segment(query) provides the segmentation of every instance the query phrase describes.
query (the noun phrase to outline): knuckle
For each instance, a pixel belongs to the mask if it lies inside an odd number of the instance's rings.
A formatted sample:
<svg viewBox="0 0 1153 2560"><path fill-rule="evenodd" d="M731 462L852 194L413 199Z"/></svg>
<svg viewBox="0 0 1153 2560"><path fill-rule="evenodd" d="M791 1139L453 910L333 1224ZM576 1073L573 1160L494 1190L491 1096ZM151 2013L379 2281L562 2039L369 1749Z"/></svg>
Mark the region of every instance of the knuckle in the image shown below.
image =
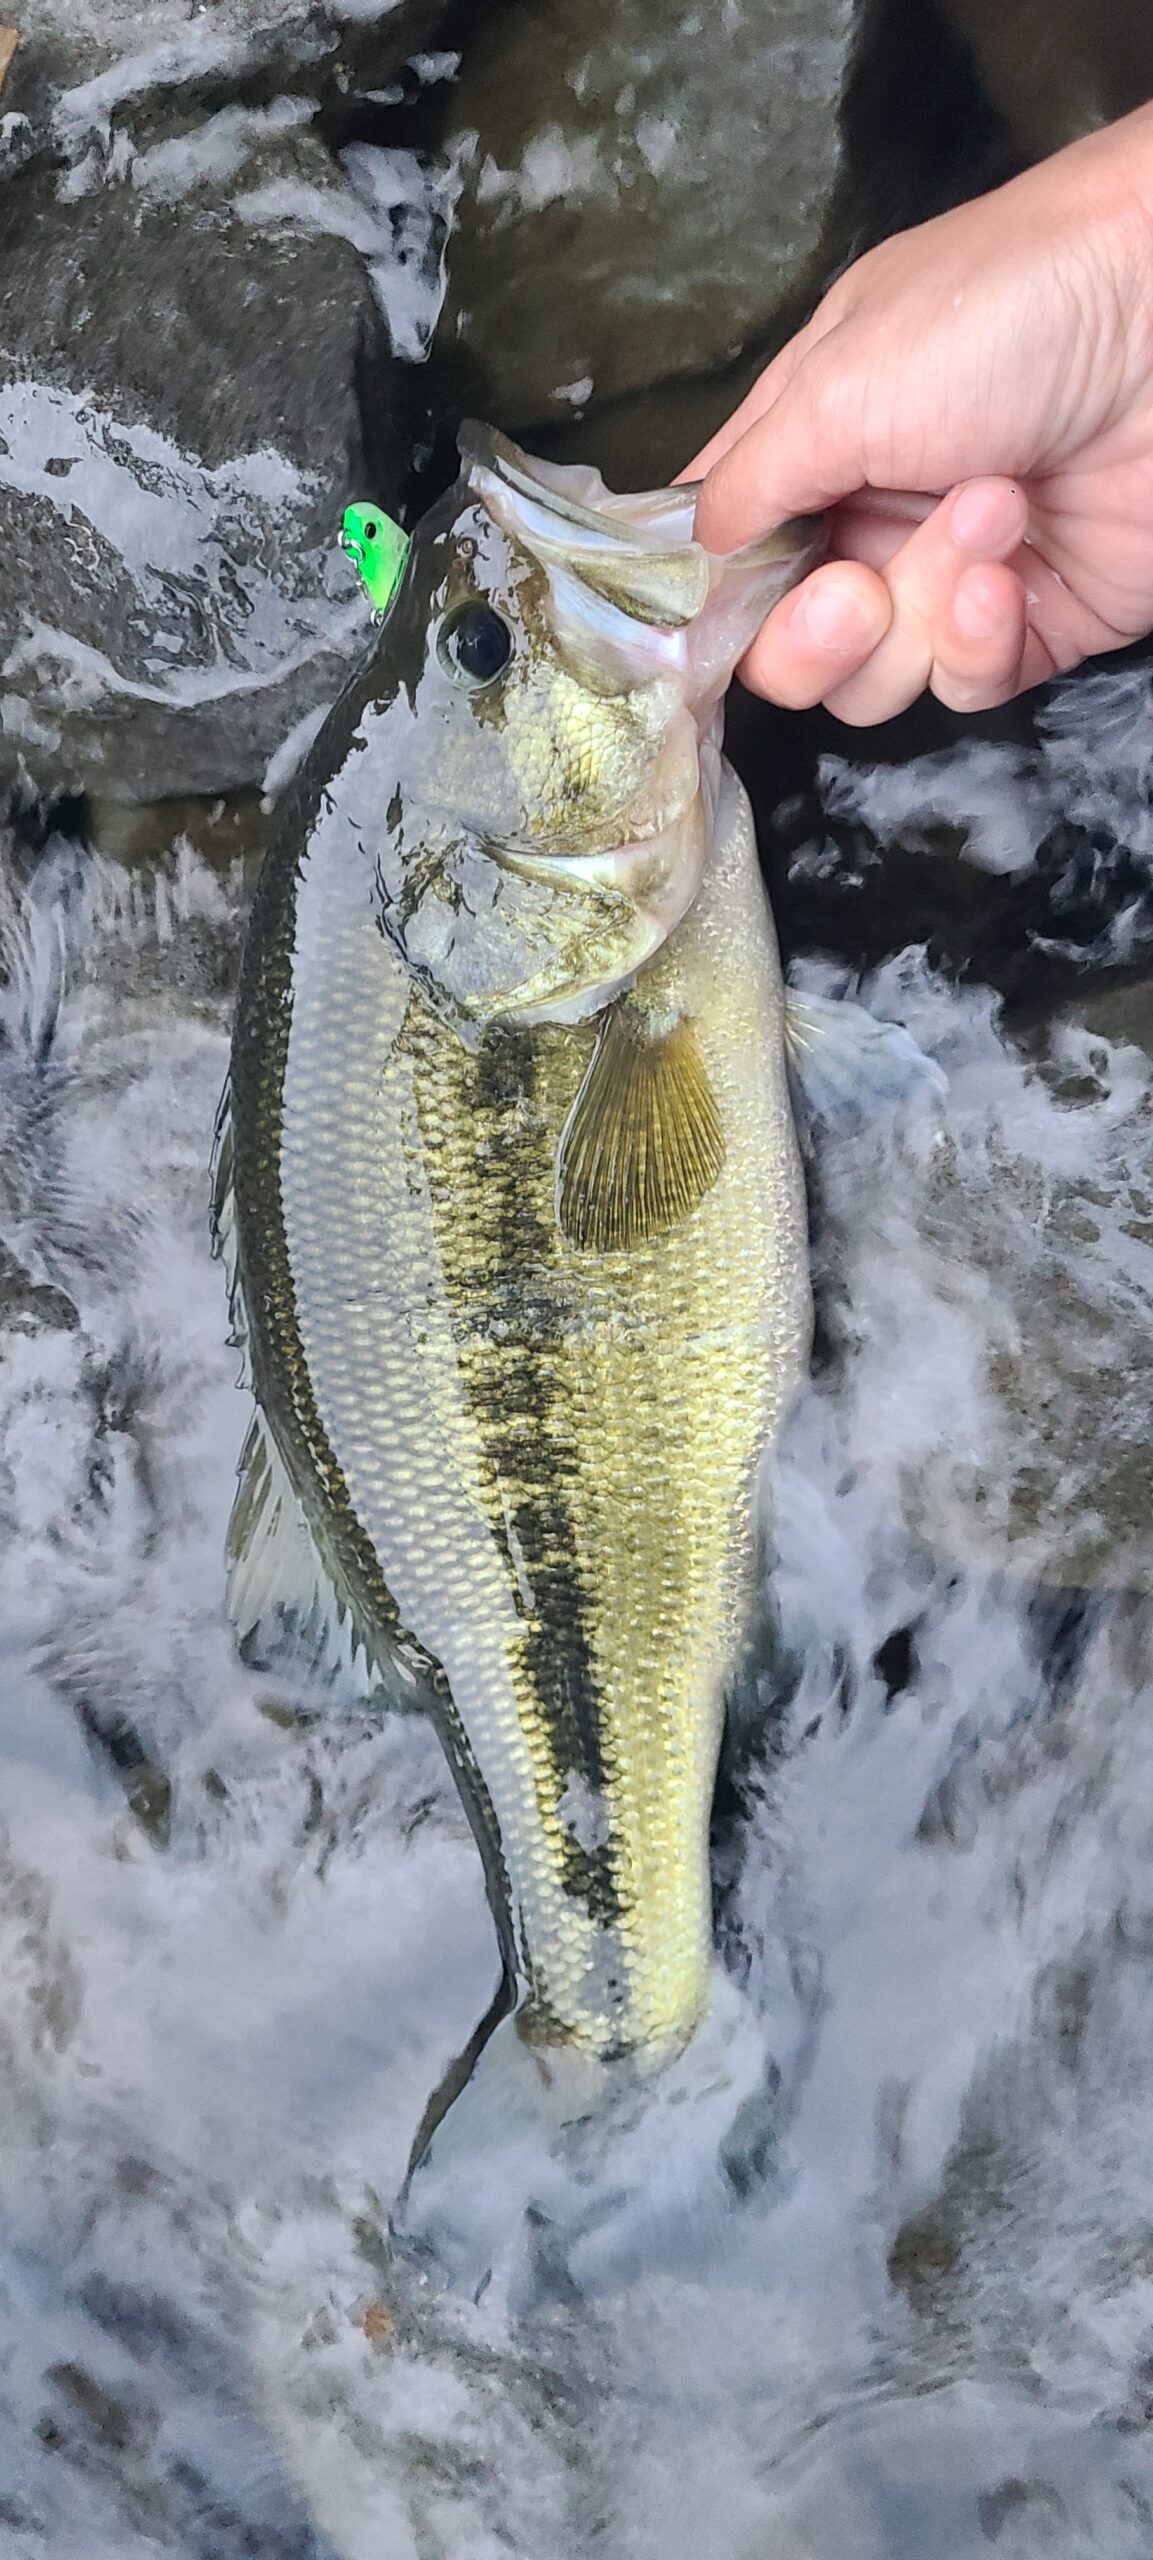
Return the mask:
<svg viewBox="0 0 1153 2560"><path fill-rule="evenodd" d="M966 676L944 667L934 666L929 682L929 689L945 708L960 714L973 713L994 708L1010 695L1012 688L1001 678L971 674Z"/></svg>
<svg viewBox="0 0 1153 2560"><path fill-rule="evenodd" d="M908 707L921 688L889 680L883 689L850 683L834 687L824 695L825 707L840 721L853 728L868 728L893 718Z"/></svg>

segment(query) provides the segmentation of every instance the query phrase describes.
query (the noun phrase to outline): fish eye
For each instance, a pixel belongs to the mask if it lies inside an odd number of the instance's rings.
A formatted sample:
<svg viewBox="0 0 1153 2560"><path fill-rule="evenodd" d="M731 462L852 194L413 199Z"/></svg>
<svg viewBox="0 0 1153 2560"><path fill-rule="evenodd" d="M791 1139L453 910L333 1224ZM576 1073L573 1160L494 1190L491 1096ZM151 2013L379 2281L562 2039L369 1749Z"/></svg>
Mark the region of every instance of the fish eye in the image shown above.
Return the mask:
<svg viewBox="0 0 1153 2560"><path fill-rule="evenodd" d="M474 601L464 605L446 619L438 638L438 652L447 673L456 681L470 687L480 687L493 681L507 665L512 655L513 641L509 626L490 606Z"/></svg>

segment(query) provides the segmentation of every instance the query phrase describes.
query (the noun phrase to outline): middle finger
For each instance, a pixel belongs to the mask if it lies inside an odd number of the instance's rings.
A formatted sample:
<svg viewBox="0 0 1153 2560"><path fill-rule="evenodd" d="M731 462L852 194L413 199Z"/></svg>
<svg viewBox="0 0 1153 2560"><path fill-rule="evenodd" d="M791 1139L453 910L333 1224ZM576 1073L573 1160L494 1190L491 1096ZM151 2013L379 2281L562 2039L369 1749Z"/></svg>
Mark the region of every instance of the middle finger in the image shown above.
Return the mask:
<svg viewBox="0 0 1153 2560"><path fill-rule="evenodd" d="M934 664L934 634L961 578L976 560L1005 560L1018 549L1026 533L1027 509L1022 491L1010 480L992 479L967 483L947 496L891 557L883 571L893 606L888 629L861 668L825 698L835 715L852 725L871 725L893 717L926 690Z"/></svg>

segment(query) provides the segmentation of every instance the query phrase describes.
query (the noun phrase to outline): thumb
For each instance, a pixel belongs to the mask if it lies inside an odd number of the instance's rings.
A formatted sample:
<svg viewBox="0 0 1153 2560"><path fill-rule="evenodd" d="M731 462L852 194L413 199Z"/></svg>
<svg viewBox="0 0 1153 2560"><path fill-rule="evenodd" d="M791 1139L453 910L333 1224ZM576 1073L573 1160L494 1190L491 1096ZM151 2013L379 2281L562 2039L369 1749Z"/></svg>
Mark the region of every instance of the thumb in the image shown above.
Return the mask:
<svg viewBox="0 0 1153 2560"><path fill-rule="evenodd" d="M853 396L857 386L836 362L834 329L774 383L772 366L744 407L751 413L758 394L768 393L768 401L740 432L741 410L729 424L737 432L709 467L697 506L694 533L707 549L724 553L753 540L789 516L824 511L868 484L868 473L863 432L863 401ZM716 445L702 457L708 463Z"/></svg>
<svg viewBox="0 0 1153 2560"><path fill-rule="evenodd" d="M679 483L703 481L718 462L774 403L802 361L813 336L814 323L810 322L804 330L787 342L759 375L746 395L707 442L676 476Z"/></svg>

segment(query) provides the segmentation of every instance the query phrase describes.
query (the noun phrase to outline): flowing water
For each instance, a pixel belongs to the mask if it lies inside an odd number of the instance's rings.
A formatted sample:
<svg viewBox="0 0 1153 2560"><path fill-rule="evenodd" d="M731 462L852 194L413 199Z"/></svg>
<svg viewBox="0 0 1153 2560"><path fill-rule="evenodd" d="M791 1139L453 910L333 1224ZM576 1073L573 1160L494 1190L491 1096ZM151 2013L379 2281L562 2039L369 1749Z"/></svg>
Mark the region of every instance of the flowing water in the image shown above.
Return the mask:
<svg viewBox="0 0 1153 2560"><path fill-rule="evenodd" d="M526 2299L446 2294L389 2246L388 2218L427 2099L489 2001L497 1958L476 1852L432 1734L240 1662L223 1618L223 1539L248 1411L207 1232L207 1165L257 837L320 715L285 689L282 743L227 803L132 811L137 784L101 767L93 851L74 806L33 861L26 824L0 839L0 2555L10 2560L882 2560L1147 2560L1153 2541L1153 1611L1149 1364L1153 1263L1153 714L1147 670L1096 674L1049 697L1032 743L967 733L902 763L843 732L802 803L781 779L792 916L819 920L830 884L872 919L892 847L921 903L954 917L988 887L998 917L961 982L883 917L861 1000L906 1024L947 1075L945 1102L818 1136L810 1167L819 1326L813 1373L766 1478L764 1620L725 1751L715 1833L718 1939L755 2017L774 2099L768 2141L739 2195L698 2167L678 2201L660 2122L639 2135L667 2201L659 2245L578 2284L560 2263ZM395 347L422 360L444 286L443 237L483 134L436 155L394 147L364 101L297 165L306 109L253 92L191 134L114 145L109 117L132 81L93 58L59 190L80 209L183 207L240 173L252 236L284 224L359 256ZM147 569L137 639L155 657L164 597L203 615L199 553L158 551L131 473L160 447L116 432L117 502L96 529ZM47 460L14 416L1 492L85 513L55 390ZM247 447L262 579L302 541L275 509L309 493ZM212 663L265 664L245 594L214 572ZM691 358L678 394L657 383L647 427L680 459L710 385ZM79 662L71 626L23 644L37 688ZM822 35L797 93L831 131L836 82ZM357 618L334 565L312 620L333 645ZM1019 949L1060 998L998 1010ZM846 982L810 929L795 973L827 992ZM539 151L519 180L527 215L554 202ZM414 59L431 95L459 57ZM342 0L346 32L380 15L373 0ZM170 767L169 728L143 761L192 792ZM225 779L242 770L233 733L214 739ZM940 105L914 152L944 153ZM164 488L184 492L180 455L164 445ZM102 40L111 19L49 9ZM457 414L440 377L429 432ZM554 396L583 408L584 363ZM135 703L176 701L154 670ZM640 409L617 424L633 461ZM80 576L68 550L56 613Z"/></svg>
<svg viewBox="0 0 1153 2560"><path fill-rule="evenodd" d="M1148 1347L1153 1285L1153 1059L1074 1017L1009 1041L987 990L952 986L908 950L863 988L873 1010L900 1016L948 1074L945 1106L825 1136L812 1163L819 1355L772 1472L775 1626L744 1692L717 1829L718 1915L727 1958L755 2006L776 2089L772 2155L743 2198L684 2228L682 2245L583 2290L559 2280L522 2309L443 2294L389 2254L386 2220L426 2098L490 1995L495 1953L477 1859L437 1747L421 1724L337 1709L237 1661L222 1616L221 1546L246 1413L206 1234L205 1169L248 880L177 842L158 861L123 867L57 838L24 885L14 846L4 874L5 1269L0 1274L0 1609L6 1668L0 1694L1 2528L5 2554L128 2560L160 2548L211 2560L499 2560L958 2560L1147 2555L1153 2535L1153 1944ZM949 767L950 811L1027 859L1038 799L1071 796L1141 864L1149 701L1139 674L1091 705L1101 770L1087 781L1060 701L1027 775L1017 749L958 745ZM872 827L929 828L942 785L932 759L894 771L826 769L825 804Z"/></svg>

